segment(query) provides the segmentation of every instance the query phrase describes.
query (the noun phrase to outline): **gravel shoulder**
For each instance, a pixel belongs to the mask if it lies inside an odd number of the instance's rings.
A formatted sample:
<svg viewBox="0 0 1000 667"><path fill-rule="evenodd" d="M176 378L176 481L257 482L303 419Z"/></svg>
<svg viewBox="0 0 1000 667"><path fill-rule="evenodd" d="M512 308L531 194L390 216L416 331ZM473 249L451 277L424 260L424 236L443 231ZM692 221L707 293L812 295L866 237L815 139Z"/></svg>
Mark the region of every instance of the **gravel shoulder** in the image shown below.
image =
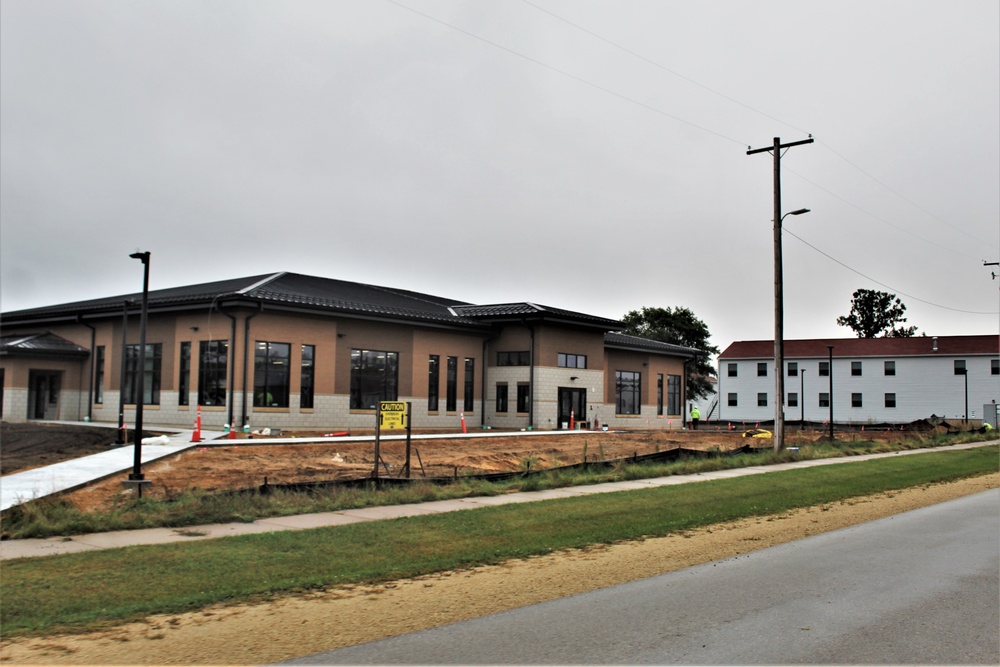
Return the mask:
<svg viewBox="0 0 1000 667"><path fill-rule="evenodd" d="M282 597L264 603L214 607L187 614L152 617L141 622L85 634L11 640L0 643L0 662L14 664L255 664L272 662L454 622L648 577L741 554L976 493L1000 486L1000 472L986 476L881 494L782 514L716 525L667 537L558 553L543 557L510 561L501 565L448 572L374 586L341 587L307 595Z"/></svg>

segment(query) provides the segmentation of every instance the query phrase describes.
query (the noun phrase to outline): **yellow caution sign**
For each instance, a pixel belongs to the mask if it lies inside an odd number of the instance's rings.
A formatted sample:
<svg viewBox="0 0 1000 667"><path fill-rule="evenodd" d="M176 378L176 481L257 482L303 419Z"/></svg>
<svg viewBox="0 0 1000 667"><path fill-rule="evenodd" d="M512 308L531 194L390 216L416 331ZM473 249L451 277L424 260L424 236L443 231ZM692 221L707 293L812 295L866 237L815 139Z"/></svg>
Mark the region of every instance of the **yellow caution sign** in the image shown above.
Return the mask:
<svg viewBox="0 0 1000 667"><path fill-rule="evenodd" d="M387 401L380 402L379 413L379 425L380 429L406 429L407 404L405 402Z"/></svg>

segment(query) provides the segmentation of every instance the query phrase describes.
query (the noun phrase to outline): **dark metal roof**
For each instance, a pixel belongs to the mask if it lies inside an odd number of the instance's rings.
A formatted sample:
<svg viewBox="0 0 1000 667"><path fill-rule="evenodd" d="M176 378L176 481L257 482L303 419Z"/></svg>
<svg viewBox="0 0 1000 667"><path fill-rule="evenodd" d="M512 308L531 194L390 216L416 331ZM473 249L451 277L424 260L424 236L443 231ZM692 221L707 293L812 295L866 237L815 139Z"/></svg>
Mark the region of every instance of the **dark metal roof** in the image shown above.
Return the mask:
<svg viewBox="0 0 1000 667"><path fill-rule="evenodd" d="M937 355L947 356L960 355L1000 355L1000 335L973 335L969 336L913 337L905 338L860 338L784 340L784 358L827 358L830 352L827 346L833 346L833 356L837 358L926 356ZM738 341L733 343L720 355L719 359L774 359L774 340L757 341Z"/></svg>
<svg viewBox="0 0 1000 667"><path fill-rule="evenodd" d="M562 309L539 305L528 302L513 302L515 303L476 305L463 305L454 307L453 311L458 315L469 318L493 322L531 320L542 320L554 322L562 322L599 328L605 331L622 329L625 325L620 321Z"/></svg>
<svg viewBox="0 0 1000 667"><path fill-rule="evenodd" d="M674 356L693 357L701 352L697 349L634 336L617 332L605 333L605 347L648 351L669 354Z"/></svg>
<svg viewBox="0 0 1000 667"><path fill-rule="evenodd" d="M30 356L49 357L53 356L85 358L89 356L89 350L65 339L50 333L37 333L0 336L0 356Z"/></svg>
<svg viewBox="0 0 1000 667"><path fill-rule="evenodd" d="M482 323L457 315L450 309L454 306L467 305L465 302L404 290L291 273L278 273L150 291L148 297L150 311L183 307L206 307L214 302L218 304L244 302L248 305L260 304L332 313L344 313L373 317L443 323L480 328ZM140 292L124 295L7 313L2 316L6 325L120 313L126 301L138 306L142 296Z"/></svg>

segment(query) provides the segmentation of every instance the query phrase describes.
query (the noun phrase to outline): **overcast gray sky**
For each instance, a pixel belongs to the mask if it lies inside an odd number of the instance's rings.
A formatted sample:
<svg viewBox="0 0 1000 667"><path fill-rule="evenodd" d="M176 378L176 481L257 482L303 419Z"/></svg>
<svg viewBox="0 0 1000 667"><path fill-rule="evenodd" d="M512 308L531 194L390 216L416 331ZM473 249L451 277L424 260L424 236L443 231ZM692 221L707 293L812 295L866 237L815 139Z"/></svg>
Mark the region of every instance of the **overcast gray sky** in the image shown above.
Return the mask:
<svg viewBox="0 0 1000 667"><path fill-rule="evenodd" d="M906 303L909 323L928 336L997 333L1000 286L983 262L1000 260L1000 4L994 0L679 1L587 0L72 1L4 0L0 6L0 259L3 312L142 290L142 266L127 256L138 249L151 251L151 289L281 271L405 288L477 303L527 301L615 318L640 307L687 307L707 323L714 344L773 337L772 158L746 150L815 136L815 143L789 149L782 159L783 211L809 207L812 213L784 219L785 338L853 336L835 323L859 287L894 292Z"/></svg>

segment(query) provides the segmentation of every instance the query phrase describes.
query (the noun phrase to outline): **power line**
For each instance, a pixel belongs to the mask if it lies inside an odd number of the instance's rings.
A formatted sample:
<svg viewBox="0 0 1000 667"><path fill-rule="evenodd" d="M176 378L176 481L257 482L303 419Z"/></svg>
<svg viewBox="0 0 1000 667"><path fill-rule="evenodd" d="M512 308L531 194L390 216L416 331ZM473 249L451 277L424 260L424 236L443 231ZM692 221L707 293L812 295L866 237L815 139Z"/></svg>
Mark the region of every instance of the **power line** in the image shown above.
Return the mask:
<svg viewBox="0 0 1000 667"><path fill-rule="evenodd" d="M624 52L704 90L766 118L784 125L804 134L808 134L808 132L785 121L770 115L743 102L714 89L698 81L686 76L605 37L527 0L521 0L526 4L542 12L616 48Z"/></svg>
<svg viewBox="0 0 1000 667"><path fill-rule="evenodd" d="M855 169L891 193L908 203L935 220L967 236L971 239L984 244L989 245L988 243L969 233L965 230L952 224L941 218L884 183L873 175L845 157L823 141L819 141L819 143L836 156Z"/></svg>
<svg viewBox="0 0 1000 667"><path fill-rule="evenodd" d="M807 132L782 119L777 118L739 100L727 95L628 48L534 3L529 0L522 0L522 2L586 34L685 81L732 103L736 104L761 116L806 134ZM886 190L919 210L938 222L964 234L975 241L988 245L988 243L970 234L965 230L946 221L889 186L864 169L835 150L827 143L819 141L827 150ZM933 245L950 251L950 249L916 235L909 231L891 224L851 204L872 217L888 225ZM849 204L846 200L826 190L828 193ZM951 251L969 258L976 259L957 251Z"/></svg>
<svg viewBox="0 0 1000 667"><path fill-rule="evenodd" d="M813 186L829 195L854 208L875 220L884 224L892 228L940 249L945 250L970 259L976 260L981 259L953 249L939 243L923 237L905 228L892 223L843 198L832 191L807 178L801 174L792 169L788 168L787 171Z"/></svg>
<svg viewBox="0 0 1000 667"><path fill-rule="evenodd" d="M746 142L738 140L652 106L560 69L490 40L430 15L424 13L393 0L385 0L385 1L432 21L499 49L578 82L591 87L648 110L744 147Z"/></svg>
<svg viewBox="0 0 1000 667"><path fill-rule="evenodd" d="M784 227L784 232L788 234L827 258L852 272L872 282L913 300L935 307L956 312L978 315L995 315L1000 314L1000 312L989 312L973 311L954 308L931 302L903 292L864 274L802 239Z"/></svg>

